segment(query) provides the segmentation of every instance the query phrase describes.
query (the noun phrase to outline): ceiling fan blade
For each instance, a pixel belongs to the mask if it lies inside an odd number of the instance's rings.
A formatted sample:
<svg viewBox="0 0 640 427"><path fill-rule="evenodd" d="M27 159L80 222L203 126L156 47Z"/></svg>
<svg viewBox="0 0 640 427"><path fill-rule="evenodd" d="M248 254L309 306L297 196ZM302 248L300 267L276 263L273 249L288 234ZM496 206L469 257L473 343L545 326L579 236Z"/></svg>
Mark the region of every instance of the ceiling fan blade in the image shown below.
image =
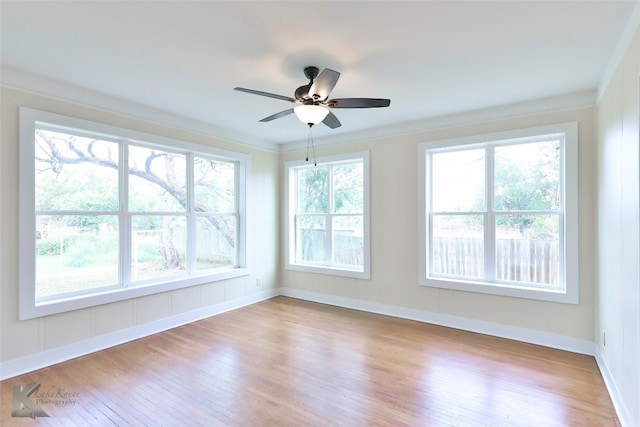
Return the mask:
<svg viewBox="0 0 640 427"><path fill-rule="evenodd" d="M294 113L294 109L289 109L274 114L270 116L264 118L259 121L261 122L268 122Z"/></svg>
<svg viewBox="0 0 640 427"><path fill-rule="evenodd" d="M234 90L247 93L263 96L282 100L292 102L297 101L293 98L281 95L260 91L245 88L239 87L235 87Z"/></svg>
<svg viewBox="0 0 640 427"><path fill-rule="evenodd" d="M342 98L340 99L332 99L326 102L327 105L332 108L364 108L387 107L391 104L389 99L369 98Z"/></svg>
<svg viewBox="0 0 640 427"><path fill-rule="evenodd" d="M340 121L338 119L333 113L329 112L329 113L325 118L322 123L323 123L330 128L333 129L340 127L341 125Z"/></svg>
<svg viewBox="0 0 640 427"><path fill-rule="evenodd" d="M327 99L330 93L335 86L340 76L339 72L329 69L324 69L317 77L310 88L308 93L310 97L316 98L322 101L323 100Z"/></svg>

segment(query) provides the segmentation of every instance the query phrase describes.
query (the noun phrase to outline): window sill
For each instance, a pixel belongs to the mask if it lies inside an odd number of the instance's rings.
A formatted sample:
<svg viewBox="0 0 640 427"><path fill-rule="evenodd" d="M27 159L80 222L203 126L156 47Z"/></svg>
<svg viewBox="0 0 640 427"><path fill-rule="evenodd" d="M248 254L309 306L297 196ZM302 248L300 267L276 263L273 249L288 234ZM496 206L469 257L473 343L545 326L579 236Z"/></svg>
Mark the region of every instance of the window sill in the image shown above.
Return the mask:
<svg viewBox="0 0 640 427"><path fill-rule="evenodd" d="M174 280L138 286L112 288L100 292L34 303L28 301L20 304L20 320L25 320L69 311L91 307L134 298L206 284L249 275L249 270L245 268L230 268L211 274L181 278Z"/></svg>
<svg viewBox="0 0 640 427"><path fill-rule="evenodd" d="M453 279L435 278L431 278L420 279L419 285L427 287L478 293L503 296L536 300L572 304L579 304L578 295L562 290L545 289L505 284L467 281Z"/></svg>
<svg viewBox="0 0 640 427"><path fill-rule="evenodd" d="M287 264L285 268L288 270L310 273L321 274L344 277L361 279L370 280L370 275L368 271L361 271L335 267L303 265L297 264Z"/></svg>

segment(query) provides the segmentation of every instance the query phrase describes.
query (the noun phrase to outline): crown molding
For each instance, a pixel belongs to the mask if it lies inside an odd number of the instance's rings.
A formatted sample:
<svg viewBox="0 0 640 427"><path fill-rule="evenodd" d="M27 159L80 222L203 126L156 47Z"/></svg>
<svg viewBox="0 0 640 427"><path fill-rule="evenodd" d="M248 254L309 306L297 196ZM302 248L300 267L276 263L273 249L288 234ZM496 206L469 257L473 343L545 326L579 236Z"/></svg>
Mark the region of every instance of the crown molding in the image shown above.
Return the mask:
<svg viewBox="0 0 640 427"><path fill-rule="evenodd" d="M319 138L314 140L315 147L338 145L398 136L414 134L442 128L480 123L521 116L588 107L593 107L596 102L597 91L593 89L556 96L541 98L522 102L439 116L377 128L334 136ZM280 152L286 152L303 151L307 144L306 140L280 144Z"/></svg>
<svg viewBox="0 0 640 427"><path fill-rule="evenodd" d="M133 118L233 143L274 152L288 152L301 151L306 148L307 140L302 140L279 144L255 139L231 130L218 127L151 107L80 87L75 85L49 79L13 68L3 66L0 72L0 86L14 89L38 95ZM562 95L434 117L383 127L319 138L314 141L316 147L339 145L418 133L441 128L479 123L519 116L593 106L598 98L596 89Z"/></svg>
<svg viewBox="0 0 640 427"><path fill-rule="evenodd" d="M180 130L232 143L275 152L279 151L278 144L255 139L231 130L218 127L169 112L88 89L79 86L50 79L14 68L3 66L0 70L0 86L70 103L103 111L133 118L160 125L167 126Z"/></svg>

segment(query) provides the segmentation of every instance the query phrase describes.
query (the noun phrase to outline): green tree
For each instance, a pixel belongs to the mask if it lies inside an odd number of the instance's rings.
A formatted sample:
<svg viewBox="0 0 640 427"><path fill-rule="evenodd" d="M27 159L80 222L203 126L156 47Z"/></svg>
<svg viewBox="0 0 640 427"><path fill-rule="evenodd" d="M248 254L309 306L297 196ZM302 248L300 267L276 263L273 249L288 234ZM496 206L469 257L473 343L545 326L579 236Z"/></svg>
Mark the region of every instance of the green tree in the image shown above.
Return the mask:
<svg viewBox="0 0 640 427"><path fill-rule="evenodd" d="M363 180L361 163L342 164L331 167L325 166L319 166L298 170L298 196L299 210L304 213L328 213L329 193L329 179L332 180L334 212L346 213L362 211L363 201Z"/></svg>
<svg viewBox="0 0 640 427"><path fill-rule="evenodd" d="M358 213L362 212L363 206L363 184L362 163L348 164L336 166L333 169L334 203L334 211L340 213Z"/></svg>
<svg viewBox="0 0 640 427"><path fill-rule="evenodd" d="M65 210L115 212L119 211L118 180L119 160L117 143L51 131L37 130L35 135L36 151L36 176L38 192L36 199L36 210ZM188 203L186 188L173 169L174 154L135 147L144 154L135 159L131 158L128 167L130 180L139 179L156 186L185 209ZM194 202L194 211L204 213L212 211L224 197L230 205L229 197L234 198L235 194L229 190L230 184L226 181L221 193ZM89 215L79 216L66 215L66 225L80 226L96 230L107 221L118 221L115 217L103 216L98 219ZM230 230L226 223L214 216L205 216L206 220L215 228L231 247L235 247L235 230ZM199 161L195 185L199 189L217 184L214 174L206 171L207 162ZM136 194L131 200L137 211L154 211L150 207L158 203L148 194ZM176 265L177 259L170 239L163 239L166 265ZM225 175L227 181L235 179L233 172ZM216 167L228 167L230 163L220 162ZM75 173L65 173L70 166L74 167ZM156 220L151 226L162 227ZM82 173L83 168L90 173Z"/></svg>
<svg viewBox="0 0 640 427"><path fill-rule="evenodd" d="M556 141L550 141L495 148L494 190L495 188L494 210L499 213L496 218L497 225L518 228L522 234L532 233L536 236L542 237L550 232L548 222L543 215L508 214L513 211L546 211L559 209L559 181L560 177L558 145Z"/></svg>
<svg viewBox="0 0 640 427"><path fill-rule="evenodd" d="M320 166L312 168L300 170L298 174L298 209L304 213L326 213L328 209L328 194L327 167Z"/></svg>

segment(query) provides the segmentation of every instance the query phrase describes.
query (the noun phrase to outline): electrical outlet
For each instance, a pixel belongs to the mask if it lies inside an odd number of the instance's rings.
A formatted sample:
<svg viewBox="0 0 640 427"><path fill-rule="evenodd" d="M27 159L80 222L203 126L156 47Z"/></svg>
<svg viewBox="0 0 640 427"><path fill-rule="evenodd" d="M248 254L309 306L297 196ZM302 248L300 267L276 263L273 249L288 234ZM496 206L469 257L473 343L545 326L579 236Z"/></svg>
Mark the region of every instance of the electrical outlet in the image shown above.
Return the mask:
<svg viewBox="0 0 640 427"><path fill-rule="evenodd" d="M256 281L256 286L259 287L262 285L261 279L259 278L257 278Z"/></svg>
<svg viewBox="0 0 640 427"><path fill-rule="evenodd" d="M606 332L603 332L603 346L606 347Z"/></svg>

